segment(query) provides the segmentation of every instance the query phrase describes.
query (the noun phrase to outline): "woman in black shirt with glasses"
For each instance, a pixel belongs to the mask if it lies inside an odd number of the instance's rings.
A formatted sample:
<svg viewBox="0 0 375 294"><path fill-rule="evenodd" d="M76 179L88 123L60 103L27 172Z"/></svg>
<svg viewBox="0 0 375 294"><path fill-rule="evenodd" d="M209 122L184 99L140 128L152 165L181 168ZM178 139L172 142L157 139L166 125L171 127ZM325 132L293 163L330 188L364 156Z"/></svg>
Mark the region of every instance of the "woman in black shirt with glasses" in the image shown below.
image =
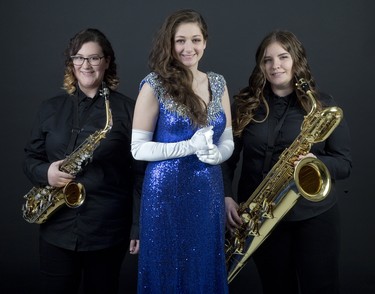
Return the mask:
<svg viewBox="0 0 375 294"><path fill-rule="evenodd" d="M138 208L143 172L143 163L134 161L130 152L131 129L134 104L133 100L115 91L119 82L116 70L115 55L109 40L98 29L87 29L78 33L71 39L66 51L64 86L66 93L44 101L41 106L25 150L24 172L35 186L45 186L62 187L73 180L83 184L87 194L83 204L74 209L63 206L50 215L46 222L40 225L40 258L43 293L76 293L80 287L87 293L117 293L119 275L123 259L129 247L130 236L130 253L138 253ZM104 128L106 121L106 111L104 98L100 94L103 81L110 90L108 98L112 114L112 127L93 154L92 160L75 176L61 171L60 167L64 158L79 146L85 139L96 131Z"/></svg>

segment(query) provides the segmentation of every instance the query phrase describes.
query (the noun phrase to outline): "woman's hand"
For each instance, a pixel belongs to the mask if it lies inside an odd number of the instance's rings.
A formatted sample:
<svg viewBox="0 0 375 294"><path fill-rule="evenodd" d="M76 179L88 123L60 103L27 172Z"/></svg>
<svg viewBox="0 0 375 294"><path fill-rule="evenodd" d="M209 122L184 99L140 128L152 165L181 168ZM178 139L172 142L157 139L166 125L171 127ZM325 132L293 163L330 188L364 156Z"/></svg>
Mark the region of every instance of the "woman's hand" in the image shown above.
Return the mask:
<svg viewBox="0 0 375 294"><path fill-rule="evenodd" d="M139 248L140 244L139 240L132 240L130 241L129 252L130 254L134 255L139 253Z"/></svg>
<svg viewBox="0 0 375 294"><path fill-rule="evenodd" d="M230 197L225 197L225 205L227 220L227 228L232 231L232 230L241 226L242 224L242 220L239 215L237 211L239 207L237 203Z"/></svg>
<svg viewBox="0 0 375 294"><path fill-rule="evenodd" d="M67 173L60 171L60 167L63 161L63 160L52 162L48 170L47 176L49 185L53 187L62 187L64 186L74 179L74 176L71 175Z"/></svg>

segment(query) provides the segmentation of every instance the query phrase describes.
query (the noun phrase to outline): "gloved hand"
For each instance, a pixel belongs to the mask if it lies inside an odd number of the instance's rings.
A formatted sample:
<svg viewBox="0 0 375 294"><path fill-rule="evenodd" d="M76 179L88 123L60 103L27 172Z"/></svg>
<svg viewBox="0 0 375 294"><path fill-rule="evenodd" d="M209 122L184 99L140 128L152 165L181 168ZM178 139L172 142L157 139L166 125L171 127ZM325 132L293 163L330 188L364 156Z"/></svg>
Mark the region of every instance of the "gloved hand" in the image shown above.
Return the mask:
<svg viewBox="0 0 375 294"><path fill-rule="evenodd" d="M217 146L212 144L210 149L204 150L199 150L196 154L199 160L207 164L216 165L221 163L228 159L232 154L234 147L233 136L232 131L232 127L227 127L224 131L219 140Z"/></svg>
<svg viewBox="0 0 375 294"><path fill-rule="evenodd" d="M213 146L213 135L214 133L212 129L214 127L210 126L208 127L202 128L196 131L196 132L189 141L189 143L194 150L195 148L195 153L199 152L200 151L207 150Z"/></svg>
<svg viewBox="0 0 375 294"><path fill-rule="evenodd" d="M132 134L131 151L134 158L138 160L151 161L156 161L175 158L178 158L194 154L195 152L209 149L208 143L212 141L213 132L211 126L206 128L200 129L193 135L191 139L173 143L164 143L152 141L153 133L141 130L132 129Z"/></svg>
<svg viewBox="0 0 375 294"><path fill-rule="evenodd" d="M210 149L197 151L196 155L200 161L213 165L214 165L218 164L222 162L222 156L217 146L216 145L212 145L212 146Z"/></svg>

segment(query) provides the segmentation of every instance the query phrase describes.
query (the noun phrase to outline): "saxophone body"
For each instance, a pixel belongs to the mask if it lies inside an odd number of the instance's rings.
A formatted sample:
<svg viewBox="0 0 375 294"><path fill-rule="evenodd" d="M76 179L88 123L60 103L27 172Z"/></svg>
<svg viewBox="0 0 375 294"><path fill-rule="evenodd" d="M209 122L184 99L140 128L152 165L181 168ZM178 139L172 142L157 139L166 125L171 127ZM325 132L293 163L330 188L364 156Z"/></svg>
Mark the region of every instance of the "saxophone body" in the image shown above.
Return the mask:
<svg viewBox="0 0 375 294"><path fill-rule="evenodd" d="M22 208L23 217L27 222L40 224L45 222L49 216L64 204L71 208L76 208L83 204L86 195L84 186L80 183L72 181L63 187L53 187L48 185L41 187L34 187L23 197L26 201ZM103 84L103 88L100 93L105 99L106 117L106 123L104 128L97 131L91 135L69 155L65 158L60 167L61 171L68 173L72 175L76 175L83 170L84 166L93 159L93 153L100 144L101 140L104 139L112 127L112 115L108 100L109 94L109 89Z"/></svg>
<svg viewBox="0 0 375 294"><path fill-rule="evenodd" d="M245 265L250 257L268 236L276 225L295 204L300 195L310 201L321 201L329 194L331 187L331 178L328 170L324 164L316 158L310 157L304 157L295 167L294 162L298 160L298 155L306 155L310 151L312 144L324 141L330 135L340 122L343 116L342 110L338 107L328 107L317 111L316 101L305 79L300 79L296 85L300 89L304 91L311 100L312 106L310 111L305 117L301 127L301 132L289 147L283 151L278 160L248 200L239 206L238 213L242 220L243 225L232 232L227 232L225 243L226 262L228 271L228 279L230 283Z"/></svg>

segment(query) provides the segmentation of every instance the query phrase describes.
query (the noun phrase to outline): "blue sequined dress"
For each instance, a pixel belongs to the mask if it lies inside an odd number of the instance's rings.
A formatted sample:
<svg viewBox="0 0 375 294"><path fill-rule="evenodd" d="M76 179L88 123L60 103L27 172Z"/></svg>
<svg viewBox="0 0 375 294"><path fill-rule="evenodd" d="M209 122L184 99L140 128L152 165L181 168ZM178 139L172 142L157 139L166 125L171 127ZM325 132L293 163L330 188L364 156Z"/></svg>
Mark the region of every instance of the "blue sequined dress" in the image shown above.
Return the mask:
<svg viewBox="0 0 375 294"><path fill-rule="evenodd" d="M195 154L186 157L148 163L143 188L140 225L140 248L138 272L138 293L188 294L192 293L213 294L228 293L227 274L225 265L224 242L225 219L224 196L221 169L219 165L211 165L200 162ZM156 74L151 72L142 82L141 86L145 83L150 83L159 102L159 117L154 133L154 141L167 143L190 139L198 128L192 127L191 121L185 114L184 107L178 107L170 100L165 98L165 92L158 82ZM208 107L209 125L213 125L214 135L213 142L217 143L226 125L226 118L221 105L221 99L224 91L225 81L221 75L209 72L208 76L211 93L211 101Z"/></svg>

